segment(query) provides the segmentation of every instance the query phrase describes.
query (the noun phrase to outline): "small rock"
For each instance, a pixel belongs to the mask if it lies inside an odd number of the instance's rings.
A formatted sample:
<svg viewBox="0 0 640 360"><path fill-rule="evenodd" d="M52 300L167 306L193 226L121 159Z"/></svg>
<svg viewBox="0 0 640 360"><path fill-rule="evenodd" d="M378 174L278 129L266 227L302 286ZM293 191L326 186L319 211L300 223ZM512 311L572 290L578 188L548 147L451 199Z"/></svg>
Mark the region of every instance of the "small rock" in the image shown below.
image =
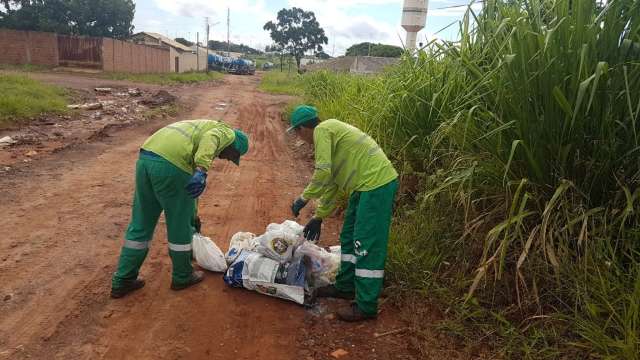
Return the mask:
<svg viewBox="0 0 640 360"><path fill-rule="evenodd" d="M98 110L103 108L103 104L101 103L85 103L87 104L80 105L80 107L79 108L83 110Z"/></svg>
<svg viewBox="0 0 640 360"><path fill-rule="evenodd" d="M112 316L114 313L114 311L112 310L110 311L103 316L105 319L108 318L112 317Z"/></svg>
<svg viewBox="0 0 640 360"><path fill-rule="evenodd" d="M128 89L128 94L133 97L137 97L142 95L142 93L139 89L135 88L130 88L132 89Z"/></svg>
<svg viewBox="0 0 640 360"><path fill-rule="evenodd" d="M3 301L7 302L7 301L11 300L12 296L11 294L8 294L4 296Z"/></svg>
<svg viewBox="0 0 640 360"><path fill-rule="evenodd" d="M324 318L324 319L329 320L334 320L335 318L335 314L332 313L327 315Z"/></svg>
<svg viewBox="0 0 640 360"><path fill-rule="evenodd" d="M338 359L344 356L348 355L348 352L343 349L338 349L336 350L330 354L333 358Z"/></svg>
<svg viewBox="0 0 640 360"><path fill-rule="evenodd" d="M27 152L25 155L29 157L30 157L34 156L38 154L38 152L34 150L30 150L32 151Z"/></svg>
<svg viewBox="0 0 640 360"><path fill-rule="evenodd" d="M110 88L96 88L94 89L96 92L103 93L111 93L112 91L112 89Z"/></svg>

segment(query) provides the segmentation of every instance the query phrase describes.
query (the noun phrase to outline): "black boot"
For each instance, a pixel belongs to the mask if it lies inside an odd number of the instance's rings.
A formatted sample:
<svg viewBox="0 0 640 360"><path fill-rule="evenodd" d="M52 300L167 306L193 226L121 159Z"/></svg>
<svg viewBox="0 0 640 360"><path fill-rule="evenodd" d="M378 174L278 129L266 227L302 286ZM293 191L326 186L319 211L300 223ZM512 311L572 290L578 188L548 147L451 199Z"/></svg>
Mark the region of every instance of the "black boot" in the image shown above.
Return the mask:
<svg viewBox="0 0 640 360"><path fill-rule="evenodd" d="M138 279L125 282L122 287L116 288L112 288L111 293L111 298L121 298L128 294L145 286L145 281L141 279Z"/></svg>
<svg viewBox="0 0 640 360"><path fill-rule="evenodd" d="M316 290L316 296L319 298L324 297L339 298L343 299L352 300L355 298L355 294L348 292L342 292L337 289L334 285L329 285L327 286L321 287Z"/></svg>
<svg viewBox="0 0 640 360"><path fill-rule="evenodd" d="M355 302L347 306L343 307L336 313L338 318L343 321L348 322L357 322L371 319L375 319L378 315L368 315L362 312L359 308Z"/></svg>
<svg viewBox="0 0 640 360"><path fill-rule="evenodd" d="M194 285L201 282L202 281L204 276L202 271L193 271L193 272L190 279L187 283L181 284L176 284L172 282L171 287L172 290L176 290L176 291L185 289Z"/></svg>

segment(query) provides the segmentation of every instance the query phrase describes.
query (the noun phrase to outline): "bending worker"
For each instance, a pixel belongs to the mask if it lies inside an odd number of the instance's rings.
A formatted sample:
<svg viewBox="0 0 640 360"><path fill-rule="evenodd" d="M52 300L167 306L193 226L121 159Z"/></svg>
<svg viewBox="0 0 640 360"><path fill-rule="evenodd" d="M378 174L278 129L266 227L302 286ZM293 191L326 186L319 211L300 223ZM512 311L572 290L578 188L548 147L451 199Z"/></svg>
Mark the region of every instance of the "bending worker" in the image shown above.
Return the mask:
<svg viewBox="0 0 640 360"><path fill-rule="evenodd" d="M194 271L191 263L192 255L191 244L195 222L196 199L202 194L206 186L207 172L216 157L234 162L238 166L240 157L248 152L248 138L242 131L233 129L223 122L211 120L190 120L175 123L162 128L146 140L142 147L136 164L135 191L131 220L127 230L117 269L112 279L111 297L119 298L144 286L144 281L138 278L139 270L145 260L159 216L164 211L167 228L169 251L173 266L171 289L180 290L200 282L203 277L202 271Z"/></svg>
<svg viewBox="0 0 640 360"><path fill-rule="evenodd" d="M297 217L301 209L312 199L320 199L315 214L305 227L304 233L307 240L316 241L320 238L322 219L331 214L335 208L337 193L343 192L350 196L340 237L341 247L341 264L335 285L318 288L317 297L335 297L356 300L350 306L340 309L337 314L340 319L346 321L358 321L376 317L378 298L382 290L388 238L394 198L398 187L398 174L382 150L372 138L357 128L334 119L320 122L316 108L309 106L299 106L292 112L290 129L296 129L301 136L309 141L312 133L315 152L315 171L310 183L299 197L292 203L292 212Z"/></svg>

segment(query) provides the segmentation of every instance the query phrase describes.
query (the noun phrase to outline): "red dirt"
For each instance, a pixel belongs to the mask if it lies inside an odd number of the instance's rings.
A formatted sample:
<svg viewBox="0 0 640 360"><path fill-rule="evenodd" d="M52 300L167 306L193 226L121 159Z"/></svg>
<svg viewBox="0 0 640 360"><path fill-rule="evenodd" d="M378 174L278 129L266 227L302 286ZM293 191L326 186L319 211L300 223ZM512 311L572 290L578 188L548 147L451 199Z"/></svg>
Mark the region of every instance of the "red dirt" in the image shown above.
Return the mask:
<svg viewBox="0 0 640 360"><path fill-rule="evenodd" d="M385 303L379 320L355 325L340 324L328 314L341 302L324 302L312 312L294 304L241 289L230 289L223 283L220 274L207 273L204 283L182 292L169 290L171 266L167 251L164 223L161 219L142 276L148 281L145 288L123 299L109 299L110 278L115 266L129 218L133 184L133 170L139 146L154 130L174 120L167 118L112 132L109 136L44 156L0 177L0 294L0 359L48 358L115 359L330 359L330 353L341 348L349 353L340 359L415 359L402 333L376 338L372 335L404 327L393 307ZM202 86L185 90L181 97L196 104L192 110L180 118L211 118L222 119L247 131L251 138L251 151L239 167L217 159L211 172L207 190L201 199L200 208L204 235L211 236L224 251L231 235L238 231L262 232L269 222L279 222L290 217L289 203L302 189L313 169L308 156L292 146L279 115L288 97L263 94L256 90L257 77L227 77L223 84ZM338 220L332 219L324 227L323 244L337 243ZM69 80L72 85L95 86L79 80Z"/></svg>

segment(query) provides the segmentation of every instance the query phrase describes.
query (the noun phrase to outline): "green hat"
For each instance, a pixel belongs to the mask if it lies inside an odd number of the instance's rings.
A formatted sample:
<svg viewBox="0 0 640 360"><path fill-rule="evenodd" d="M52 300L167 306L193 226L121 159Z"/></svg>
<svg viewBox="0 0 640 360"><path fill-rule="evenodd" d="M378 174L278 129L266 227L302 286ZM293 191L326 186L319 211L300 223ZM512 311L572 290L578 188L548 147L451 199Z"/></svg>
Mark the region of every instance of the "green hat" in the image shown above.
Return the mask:
<svg viewBox="0 0 640 360"><path fill-rule="evenodd" d="M312 106L306 105L302 105L295 108L291 115L290 120L291 127L286 131L290 131L297 128L314 119L318 118L318 113L316 108Z"/></svg>
<svg viewBox="0 0 640 360"><path fill-rule="evenodd" d="M238 129L234 129L235 137L233 144L233 147L238 151L240 156L236 159L232 161L237 165L239 165L240 157L244 155L248 152L249 148L248 136L242 131Z"/></svg>

